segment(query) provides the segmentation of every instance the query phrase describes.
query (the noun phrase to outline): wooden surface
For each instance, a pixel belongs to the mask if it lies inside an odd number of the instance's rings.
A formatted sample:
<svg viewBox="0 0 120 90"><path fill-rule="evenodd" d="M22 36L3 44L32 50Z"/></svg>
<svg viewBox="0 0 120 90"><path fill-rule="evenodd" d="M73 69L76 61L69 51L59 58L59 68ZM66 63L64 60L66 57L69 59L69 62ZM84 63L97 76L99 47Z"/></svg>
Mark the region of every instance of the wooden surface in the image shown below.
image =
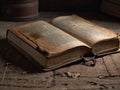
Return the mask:
<svg viewBox="0 0 120 90"><path fill-rule="evenodd" d="M120 53L109 55L102 57L96 59L96 65L94 66L88 66L86 65L82 62L77 62L55 70L47 72L44 72L39 69L39 72L36 72L36 67L35 67L30 63L26 63L27 59L15 49L9 45L7 41L5 40L6 30L7 28L15 26L26 23L27 22L12 22L0 21L0 90L22 90L20 89L27 90L41 90L46 89L59 90L78 89L98 90L103 90L107 89L112 90L118 90L120 87ZM88 19L89 20L109 29L111 29L117 32L120 32L120 23L118 19L115 19L111 17L100 14L94 13L80 13L81 16ZM37 20L42 20L49 21L53 18L60 15L67 15L72 13L63 13L58 12L54 13L50 12L41 12L40 14L40 18ZM10 62L14 60L14 64ZM22 63L22 68L21 66Z"/></svg>

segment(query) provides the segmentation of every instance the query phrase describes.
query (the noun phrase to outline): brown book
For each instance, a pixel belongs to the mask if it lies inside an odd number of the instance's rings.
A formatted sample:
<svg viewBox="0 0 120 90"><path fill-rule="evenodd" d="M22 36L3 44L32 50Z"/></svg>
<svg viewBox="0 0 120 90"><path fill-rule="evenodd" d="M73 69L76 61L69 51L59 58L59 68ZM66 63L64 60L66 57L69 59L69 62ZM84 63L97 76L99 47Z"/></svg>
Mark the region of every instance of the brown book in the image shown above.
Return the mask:
<svg viewBox="0 0 120 90"><path fill-rule="evenodd" d="M120 18L120 0L103 0L101 6L101 11L107 14Z"/></svg>
<svg viewBox="0 0 120 90"><path fill-rule="evenodd" d="M43 70L52 70L70 63L80 60L87 54L91 54L98 55L105 54L105 53L117 51L119 48L119 43L118 34L112 31L96 25L78 16L74 15L69 15L71 16L62 16L55 18L51 21L51 24L47 22L43 21L39 21L20 26L13 28L9 29L7 33L7 38L10 44L17 48L19 51L29 58L30 57L31 58L32 57L35 62L43 67Z"/></svg>

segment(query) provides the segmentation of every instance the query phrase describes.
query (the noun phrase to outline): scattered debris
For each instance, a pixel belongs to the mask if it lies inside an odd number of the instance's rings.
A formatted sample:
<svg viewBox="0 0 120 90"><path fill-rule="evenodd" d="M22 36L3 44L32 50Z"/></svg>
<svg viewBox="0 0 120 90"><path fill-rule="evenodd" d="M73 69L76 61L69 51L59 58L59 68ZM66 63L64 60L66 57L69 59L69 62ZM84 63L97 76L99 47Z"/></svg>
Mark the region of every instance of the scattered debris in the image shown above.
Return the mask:
<svg viewBox="0 0 120 90"><path fill-rule="evenodd" d="M91 61L93 60L89 61L86 61L84 64L87 66L95 66L95 61Z"/></svg>
<svg viewBox="0 0 120 90"><path fill-rule="evenodd" d="M72 77L72 73L68 72L66 72L66 74L68 77Z"/></svg>
<svg viewBox="0 0 120 90"><path fill-rule="evenodd" d="M80 73L75 73L67 72L66 74L68 77L76 79L76 78L80 77Z"/></svg>
<svg viewBox="0 0 120 90"><path fill-rule="evenodd" d="M67 75L64 73L62 73L61 76L64 77Z"/></svg>
<svg viewBox="0 0 120 90"><path fill-rule="evenodd" d="M98 76L99 79L103 79L107 76L99 75L101 76Z"/></svg>
<svg viewBox="0 0 120 90"><path fill-rule="evenodd" d="M88 82L92 85L97 85L97 83L92 81L90 81Z"/></svg>

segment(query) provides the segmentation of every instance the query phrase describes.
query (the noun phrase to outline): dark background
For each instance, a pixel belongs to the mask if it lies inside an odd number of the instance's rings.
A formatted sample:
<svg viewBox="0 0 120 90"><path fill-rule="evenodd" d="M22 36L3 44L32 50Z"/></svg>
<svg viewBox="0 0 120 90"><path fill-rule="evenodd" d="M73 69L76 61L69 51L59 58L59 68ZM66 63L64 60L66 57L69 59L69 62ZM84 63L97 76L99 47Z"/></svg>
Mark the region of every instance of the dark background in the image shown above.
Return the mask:
<svg viewBox="0 0 120 90"><path fill-rule="evenodd" d="M39 0L39 10L55 10L56 11L57 10L62 11L62 10L66 11L77 10L82 10L83 12L83 10L87 11L92 10L98 10L99 8L99 7L101 0Z"/></svg>
<svg viewBox="0 0 120 90"><path fill-rule="evenodd" d="M98 10L99 8L99 7L101 0L39 0L39 10L41 11L48 10L52 11L50 10L54 11L58 10L56 11L60 10L58 11L64 11L79 10ZM8 0L0 0L0 9L1 11L1 7L3 2L7 3L10 1Z"/></svg>

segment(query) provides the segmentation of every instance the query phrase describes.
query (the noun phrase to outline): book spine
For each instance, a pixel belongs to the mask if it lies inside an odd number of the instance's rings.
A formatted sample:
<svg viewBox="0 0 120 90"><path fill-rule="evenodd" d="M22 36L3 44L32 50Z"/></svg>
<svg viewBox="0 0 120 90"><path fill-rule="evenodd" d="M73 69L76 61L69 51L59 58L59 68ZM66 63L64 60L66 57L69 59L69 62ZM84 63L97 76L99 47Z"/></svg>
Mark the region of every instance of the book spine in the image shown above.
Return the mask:
<svg viewBox="0 0 120 90"><path fill-rule="evenodd" d="M113 0L103 0L101 6L101 11L107 14L120 18L120 7L119 3L113 2Z"/></svg>

